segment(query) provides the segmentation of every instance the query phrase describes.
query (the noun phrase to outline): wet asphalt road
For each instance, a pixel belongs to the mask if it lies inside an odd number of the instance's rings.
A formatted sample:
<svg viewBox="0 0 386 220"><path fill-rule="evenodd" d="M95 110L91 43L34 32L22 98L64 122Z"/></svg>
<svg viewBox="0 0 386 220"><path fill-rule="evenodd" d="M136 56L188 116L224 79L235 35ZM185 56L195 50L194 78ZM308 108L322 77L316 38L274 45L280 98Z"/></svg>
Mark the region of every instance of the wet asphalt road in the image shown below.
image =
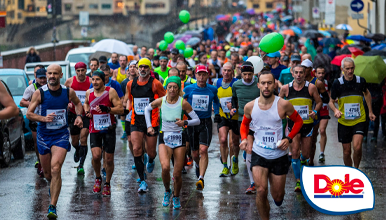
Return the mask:
<svg viewBox="0 0 386 220"><path fill-rule="evenodd" d="M85 176L77 176L76 168L77 164L73 161L73 149L68 153L62 169L62 188L57 207L58 214L60 219L218 219L258 219L254 195L248 195L244 193L249 184L249 180L245 163L241 158L239 163L240 171L238 175L232 177L222 178L218 177L223 167L219 160L220 154L217 132L214 128L215 134L209 150L209 166L205 178L205 187L202 192L196 191L195 186L196 179L195 170L191 167L187 167L188 174L183 175L183 186L181 196L182 210L173 210L171 206L164 208L162 204L164 189L161 179L161 169L158 156L156 160L156 165L153 173L148 175L149 192L142 195L137 194L138 185L136 181L137 175L136 171L131 169L134 161L126 142L119 139L122 133L122 127L117 127L117 142L115 154L115 169L111 183L111 197L107 198L91 193L94 182L94 175L91 163L91 151L89 150L85 164ZM276 207L270 195L271 219L384 219L386 212L386 192L385 188L386 172L386 142L382 141L381 133L378 139L378 144L368 143L363 145L363 155L360 169L368 175L374 187L375 195L375 206L374 210L347 216L332 216L321 213L315 210L307 203L302 194L293 192L295 184L293 172L291 168L287 177L285 198L281 207ZM45 219L49 203L48 184L43 178L39 178L34 167L35 153L28 151L24 160L14 160L8 168L0 168L0 219L4 220L13 219ZM337 120L332 118L327 128L328 140L326 150L326 165L343 165L341 145L337 138ZM319 143L317 146L316 159L319 154ZM314 165L320 165L316 160Z"/></svg>

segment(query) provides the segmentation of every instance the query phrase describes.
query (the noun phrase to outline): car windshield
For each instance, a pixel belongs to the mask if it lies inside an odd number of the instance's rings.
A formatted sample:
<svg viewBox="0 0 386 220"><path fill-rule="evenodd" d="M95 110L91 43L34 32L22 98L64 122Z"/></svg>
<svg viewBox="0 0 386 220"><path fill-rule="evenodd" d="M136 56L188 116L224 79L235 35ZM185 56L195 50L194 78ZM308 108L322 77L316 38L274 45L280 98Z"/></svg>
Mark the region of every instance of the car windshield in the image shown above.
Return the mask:
<svg viewBox="0 0 386 220"><path fill-rule="evenodd" d="M94 53L82 53L78 54L73 54L68 56L67 61L72 62L70 63L84 62L86 64L90 63L89 62L89 57Z"/></svg>
<svg viewBox="0 0 386 220"><path fill-rule="evenodd" d="M13 96L22 96L24 92L27 87L25 77L21 75L1 75L0 77L7 85L11 92Z"/></svg>
<svg viewBox="0 0 386 220"><path fill-rule="evenodd" d="M64 84L67 79L66 77L67 75L67 65L60 65L62 69L63 75L63 76L60 81L61 84ZM32 74L34 70L34 66L30 67L26 67L26 70L28 74L26 75L28 75L30 80L34 80L35 79L34 74ZM48 66L45 66L45 68L46 70ZM70 75L71 76L72 76L71 72Z"/></svg>

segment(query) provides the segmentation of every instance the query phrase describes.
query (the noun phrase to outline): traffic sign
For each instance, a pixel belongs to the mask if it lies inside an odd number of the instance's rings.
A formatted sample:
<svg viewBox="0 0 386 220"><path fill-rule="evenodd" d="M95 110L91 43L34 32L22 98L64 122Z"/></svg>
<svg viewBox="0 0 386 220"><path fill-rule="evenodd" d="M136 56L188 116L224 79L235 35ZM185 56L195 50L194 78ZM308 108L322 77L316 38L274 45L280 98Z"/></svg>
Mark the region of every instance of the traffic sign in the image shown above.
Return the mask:
<svg viewBox="0 0 386 220"><path fill-rule="evenodd" d="M363 19L364 18L364 14L362 13L353 13L352 15L352 19Z"/></svg>
<svg viewBox="0 0 386 220"><path fill-rule="evenodd" d="M313 7L312 10L312 17L315 18L320 18L320 12L318 7Z"/></svg>
<svg viewBox="0 0 386 220"><path fill-rule="evenodd" d="M353 0L350 5L352 11L357 12L357 13L363 10L364 6L364 4L362 0Z"/></svg>

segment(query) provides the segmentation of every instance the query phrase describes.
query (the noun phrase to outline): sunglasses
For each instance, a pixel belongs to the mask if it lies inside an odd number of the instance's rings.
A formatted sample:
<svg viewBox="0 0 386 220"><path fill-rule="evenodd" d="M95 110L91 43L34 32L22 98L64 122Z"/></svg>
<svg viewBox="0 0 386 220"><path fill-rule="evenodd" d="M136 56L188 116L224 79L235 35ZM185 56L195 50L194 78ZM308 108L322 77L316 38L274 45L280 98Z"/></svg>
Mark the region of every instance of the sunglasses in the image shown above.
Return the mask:
<svg viewBox="0 0 386 220"><path fill-rule="evenodd" d="M146 65L144 65L146 66L142 65L138 67L141 69L142 68L147 69L150 67Z"/></svg>

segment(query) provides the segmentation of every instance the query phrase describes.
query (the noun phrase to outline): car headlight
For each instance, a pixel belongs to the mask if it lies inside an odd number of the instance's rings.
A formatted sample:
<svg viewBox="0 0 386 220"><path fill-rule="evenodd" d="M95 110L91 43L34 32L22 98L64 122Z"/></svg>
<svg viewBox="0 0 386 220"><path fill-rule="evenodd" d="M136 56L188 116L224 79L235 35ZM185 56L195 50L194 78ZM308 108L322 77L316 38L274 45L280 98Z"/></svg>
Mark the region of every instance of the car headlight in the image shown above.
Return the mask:
<svg viewBox="0 0 386 220"><path fill-rule="evenodd" d="M24 117L25 115L26 117L27 111L29 109L25 108L21 108L21 111Z"/></svg>

